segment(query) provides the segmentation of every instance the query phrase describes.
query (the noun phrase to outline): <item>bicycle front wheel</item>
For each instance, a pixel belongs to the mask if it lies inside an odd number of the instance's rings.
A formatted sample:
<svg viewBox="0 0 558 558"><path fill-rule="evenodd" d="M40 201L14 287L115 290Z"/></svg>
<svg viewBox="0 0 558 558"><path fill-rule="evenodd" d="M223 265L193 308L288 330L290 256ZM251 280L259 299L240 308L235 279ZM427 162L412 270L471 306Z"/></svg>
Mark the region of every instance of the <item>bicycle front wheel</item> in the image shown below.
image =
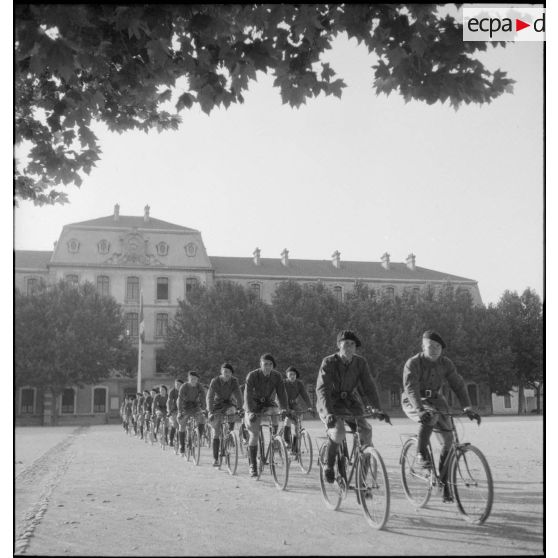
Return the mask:
<svg viewBox="0 0 558 558"><path fill-rule="evenodd" d="M416 461L418 446L417 439L413 437L408 439L403 446L400 458L400 467L402 484L406 497L418 508L424 507L430 499L432 488L431 475L433 474L431 470L427 469L422 469L416 466Z"/></svg>
<svg viewBox="0 0 558 558"><path fill-rule="evenodd" d="M285 490L288 482L289 470L289 459L287 453L287 448L283 439L278 436L274 436L271 441L270 461L270 465L276 488L280 490Z"/></svg>
<svg viewBox="0 0 558 558"><path fill-rule="evenodd" d="M357 498L363 510L367 523L372 527L376 529L382 529L385 525L389 516L390 498L389 483L386 468L379 452L375 448L369 447L365 447L357 462L356 473L356 482Z"/></svg>
<svg viewBox="0 0 558 558"><path fill-rule="evenodd" d="M298 442L298 459L299 465L301 469L305 474L309 474L311 470L313 462L313 454L312 441L310 435L306 430L302 430Z"/></svg>
<svg viewBox="0 0 558 558"><path fill-rule="evenodd" d="M199 465L201 449L201 440L197 429L193 431L191 441L191 449L192 459L195 466Z"/></svg>
<svg viewBox="0 0 558 558"><path fill-rule="evenodd" d="M225 440L224 453L225 463L228 471L230 475L234 475L236 473L238 462L238 451L239 443L238 438L235 431L229 433Z"/></svg>
<svg viewBox="0 0 558 558"><path fill-rule="evenodd" d="M467 445L458 449L453 461L450 471L451 487L459 510L466 520L474 524L482 524L489 517L493 501L493 482L491 472L487 460L479 449L471 445Z"/></svg>
<svg viewBox="0 0 558 558"><path fill-rule="evenodd" d="M327 463L327 449L328 443L324 442L320 448L318 458L320 484L323 501L328 509L335 510L339 509L343 498L343 489L339 484L337 479L341 479L338 468L338 459L335 460L334 473L335 479L333 483L328 483L325 477L325 470Z"/></svg>

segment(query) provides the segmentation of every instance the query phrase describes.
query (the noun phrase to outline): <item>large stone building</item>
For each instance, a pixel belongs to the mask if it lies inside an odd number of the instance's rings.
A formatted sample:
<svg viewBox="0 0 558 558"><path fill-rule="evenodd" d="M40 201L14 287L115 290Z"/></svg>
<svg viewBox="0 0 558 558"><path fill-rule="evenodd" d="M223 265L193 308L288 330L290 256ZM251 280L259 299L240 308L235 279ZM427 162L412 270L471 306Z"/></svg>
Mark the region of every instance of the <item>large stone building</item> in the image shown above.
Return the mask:
<svg viewBox="0 0 558 558"><path fill-rule="evenodd" d="M286 249L276 258L263 258L259 249L255 249L251 257L209 257L199 231L150 217L148 205L143 216L123 216L116 204L113 215L64 226L53 251L15 251L15 285L24 293L31 293L40 279L50 283L63 279L72 282L91 281L103 293L113 296L123 306L129 334L138 339L140 292L143 296L145 335L142 354L142 387L148 387L169 381L158 363L157 350L163 347L168 325L178 306L178 300L183 299L195 284L210 285L219 280L230 280L245 285L265 301L270 301L275 288L283 280L293 280L303 283L321 282L332 289L333 293L341 299L359 281L391 297L408 290L419 293L430 286L436 288L449 282L459 288L468 290L477 304L482 303L476 281L416 266L414 254L410 254L404 263L392 262L386 252L379 262L343 261L339 252L335 251L329 260L313 260L291 259ZM47 400L32 386L20 388L16 396L15 406L18 422L37 423L48 422L52 414L57 415L57 422L100 422L117 416L124 393L136 393L136 380L112 376L99 385L80 388L69 386L56 402ZM477 400L488 400L491 395L477 392Z"/></svg>

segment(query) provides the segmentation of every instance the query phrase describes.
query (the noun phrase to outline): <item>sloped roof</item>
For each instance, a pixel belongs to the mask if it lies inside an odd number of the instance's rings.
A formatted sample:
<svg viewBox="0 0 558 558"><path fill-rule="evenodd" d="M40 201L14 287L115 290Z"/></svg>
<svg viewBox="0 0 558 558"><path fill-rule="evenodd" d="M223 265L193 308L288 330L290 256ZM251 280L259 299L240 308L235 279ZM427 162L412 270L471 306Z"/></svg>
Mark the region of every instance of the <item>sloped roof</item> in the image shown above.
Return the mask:
<svg viewBox="0 0 558 558"><path fill-rule="evenodd" d="M256 266L251 257L223 257L209 256L216 275L243 275L302 277L348 278L363 279L422 281L432 280L439 281L443 280L477 282L474 280L420 267L410 270L405 263L390 262L390 270L385 270L380 262L341 261L341 268L335 268L330 260L315 260L289 259L288 267L281 264L281 260L276 258L260 258L260 265Z"/></svg>
<svg viewBox="0 0 558 558"><path fill-rule="evenodd" d="M15 259L15 267L22 269L42 269L47 270L47 264L49 263L53 253L52 251L42 251L20 250L14 251Z"/></svg>
<svg viewBox="0 0 558 558"><path fill-rule="evenodd" d="M66 226L106 227L111 228L122 228L127 229L131 228L146 229L155 229L172 230L186 232L199 232L197 230L185 227L154 218L150 217L148 221L144 221L144 216L130 216L120 215L116 222L113 214L108 216L70 224Z"/></svg>

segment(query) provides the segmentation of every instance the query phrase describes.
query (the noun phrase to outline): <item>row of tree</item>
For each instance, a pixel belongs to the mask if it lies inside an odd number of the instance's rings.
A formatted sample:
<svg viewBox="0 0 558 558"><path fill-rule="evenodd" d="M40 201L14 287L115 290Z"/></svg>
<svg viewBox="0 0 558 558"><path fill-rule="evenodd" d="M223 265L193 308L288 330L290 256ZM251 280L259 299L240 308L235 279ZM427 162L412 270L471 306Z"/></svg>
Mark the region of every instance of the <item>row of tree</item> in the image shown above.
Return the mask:
<svg viewBox="0 0 558 558"><path fill-rule="evenodd" d="M336 334L340 329L353 328L364 342L360 352L367 358L380 386L385 389L399 389L405 360L419 351L422 331L431 328L437 329L447 341L447 354L467 379L488 384L492 392L505 395L516 385L519 389L519 413L523 412L523 389L534 388L539 396L543 383L543 315L540 297L528 288L522 294L506 291L496 305L475 306L467 292L456 292L450 284L439 291L430 290L420 297L409 293L392 299L358 283L341 303L325 285L310 286L288 281L279 285L270 304L260 301L241 285L220 281L210 288L198 287L182 301L170 326L162 358L165 371L172 376L183 375L187 370L197 369L206 383L217 373L221 362L231 361L240 379L257 366L262 352L272 352L280 370L295 364L306 382L313 383L322 358L336 350ZM113 298L100 296L90 282L74 287L62 282L51 286L43 285L31 297L16 291L15 334L15 358L16 386L33 385L59 393L64 387L98 382L117 369L122 375L135 376L137 354L125 332L122 309Z"/></svg>
<svg viewBox="0 0 558 558"><path fill-rule="evenodd" d="M488 384L492 393L507 394L516 385L519 389L520 412L523 412L523 392L526 387L534 388L539 396L543 381L543 317L540 297L529 288L520 295L506 290L497 305L475 306L469 293L456 291L450 283L439 291L429 290L422 297L409 293L393 299L360 284L341 303L325 285L301 285L295 282L284 282L278 287L270 304L254 299L250 293L237 284L222 282L208 289L198 288L187 300L181 302L174 321L169 330L165 351L165 358L171 372L197 368L207 380L215 374L220 363L228 359L235 365L241 378L250 370L257 367L260 354L269 351L275 356L280 370L295 364L304 380L313 384L322 358L336 350L336 334L341 329L350 327L356 331L363 341L361 353L369 361L380 387L398 389L401 385L403 367L406 359L419 351L422 332L430 327L439 330L447 341L447 354L467 379Z"/></svg>

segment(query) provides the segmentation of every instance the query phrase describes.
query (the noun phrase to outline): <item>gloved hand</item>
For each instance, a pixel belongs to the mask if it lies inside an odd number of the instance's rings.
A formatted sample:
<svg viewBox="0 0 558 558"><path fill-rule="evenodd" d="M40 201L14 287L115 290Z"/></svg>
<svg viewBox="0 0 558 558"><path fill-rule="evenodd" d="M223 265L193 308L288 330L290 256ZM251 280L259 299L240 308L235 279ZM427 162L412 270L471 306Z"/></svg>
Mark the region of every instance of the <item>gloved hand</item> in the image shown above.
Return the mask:
<svg viewBox="0 0 558 558"><path fill-rule="evenodd" d="M331 414L326 416L326 426L329 428L333 428L336 424L337 420L335 416Z"/></svg>
<svg viewBox="0 0 558 558"><path fill-rule="evenodd" d="M390 418L388 414L385 412L381 410L377 410L375 414L376 418L381 421L385 421L386 423L391 424Z"/></svg>
<svg viewBox="0 0 558 558"><path fill-rule="evenodd" d="M471 420L476 420L479 425L481 421L481 418L479 414L473 411L472 407L465 407L463 410L464 414Z"/></svg>
<svg viewBox="0 0 558 558"><path fill-rule="evenodd" d="M432 414L430 410L426 409L422 409L418 411L419 421L419 422L423 423L427 423L431 420L433 415Z"/></svg>
<svg viewBox="0 0 558 558"><path fill-rule="evenodd" d="M250 413L249 416L249 421L250 423L254 423L256 421L257 417L256 413Z"/></svg>

